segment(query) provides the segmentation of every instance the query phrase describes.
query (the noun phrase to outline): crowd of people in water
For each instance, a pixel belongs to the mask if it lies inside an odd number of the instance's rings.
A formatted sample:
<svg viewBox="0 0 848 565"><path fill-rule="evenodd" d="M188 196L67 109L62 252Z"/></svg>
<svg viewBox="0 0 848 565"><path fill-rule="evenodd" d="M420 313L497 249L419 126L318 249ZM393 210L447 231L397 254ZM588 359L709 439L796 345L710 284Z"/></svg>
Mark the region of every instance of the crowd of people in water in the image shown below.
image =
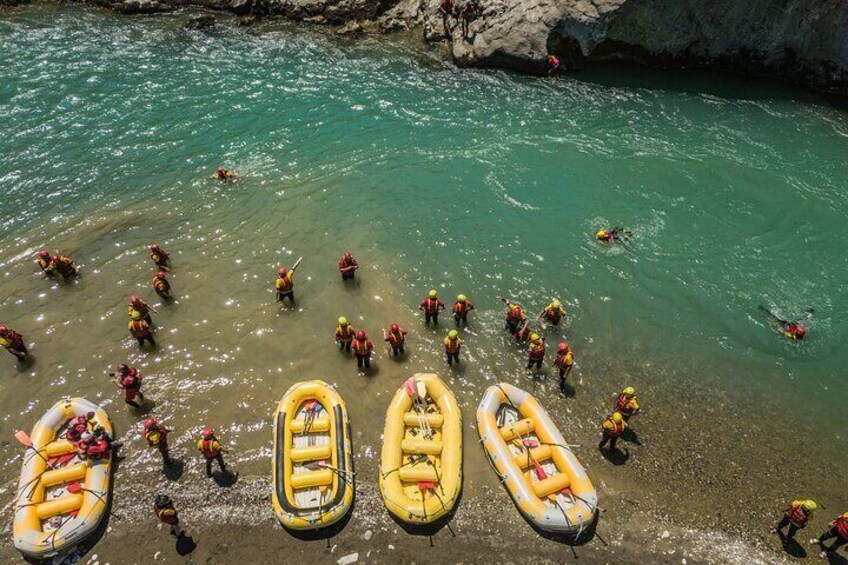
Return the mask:
<svg viewBox="0 0 848 565"><path fill-rule="evenodd" d="M517 301L498 296L505 310L504 328L516 343L526 348L528 370L541 371L547 350L546 330L563 322L567 315L561 301L555 298L535 316ZM67 427L66 438L75 444L80 459L109 458L121 444L114 441L102 427L94 425L94 413L74 418ZM601 421L599 449L616 452L617 442L629 428L631 419L641 411L635 388L627 385L616 395L609 414ZM364 329L355 329L345 316L340 316L335 327L334 338L340 352L353 355L361 372L370 370L374 345ZM136 294L131 294L127 303L128 331L140 346L157 347L153 317L158 311ZM477 306L464 294L458 294L450 311L455 327L449 330L442 341L447 366L460 363L464 342L459 335ZM787 544L805 526L818 506L814 500L795 500L785 511L781 520L772 530ZM143 377L138 368L120 363L109 376L124 396L124 403L138 410L146 399L142 391ZM227 452L211 427L205 426L196 441L196 448L205 461L207 476L211 477L213 464L217 464L223 477L230 474L222 456ZM156 271L152 281L152 289L166 303L174 299L167 276L172 267L172 258L159 244L149 244L149 255ZM46 277L64 279L80 276L80 270L71 258L57 251L53 254L44 249L38 253L37 263ZM168 436L171 430L152 417L143 422L142 437L148 447L158 449L166 468L174 463L169 451ZM820 545L822 558L848 542L848 511L830 523L826 532L809 542ZM276 302L295 304L295 275L303 260L302 256L290 267L279 267L274 284ZM185 536L174 502L162 493L154 499L154 513L159 520L170 527L171 534L177 537ZM809 309L804 320L786 321L761 305L774 329L791 340L803 340L807 333L804 323L814 311ZM567 341L558 341L553 365L558 372L560 389L565 392L568 378L576 363L575 355ZM419 305L425 327L439 327L439 317L448 307L434 288L428 292ZM395 322L381 331L392 356L397 358L405 354L408 331ZM0 344L23 363L29 355L23 336L0 324ZM617 226L598 230L594 239L601 245L627 244L633 236L632 231ZM355 280L359 264L350 252L345 252L337 262L342 284ZM211 177L222 182L236 181L236 174L219 166ZM835 539L830 547L825 548L824 542Z"/></svg>

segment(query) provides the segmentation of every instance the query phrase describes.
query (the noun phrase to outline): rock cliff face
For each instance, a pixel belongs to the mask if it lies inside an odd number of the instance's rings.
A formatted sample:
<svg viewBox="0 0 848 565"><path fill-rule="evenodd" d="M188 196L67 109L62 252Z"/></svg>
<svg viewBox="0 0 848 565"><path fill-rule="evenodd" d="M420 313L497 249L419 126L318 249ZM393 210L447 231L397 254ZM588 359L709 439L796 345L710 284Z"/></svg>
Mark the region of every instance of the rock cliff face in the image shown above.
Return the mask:
<svg viewBox="0 0 848 565"><path fill-rule="evenodd" d="M549 52L558 55L568 67L578 67L601 61L622 61L658 67L705 67L747 75L768 76L848 95L848 0L491 0L484 4L480 17L470 24L470 33L464 39L455 20L450 20L450 50L457 64L467 66L502 67L532 73L546 73L545 57ZM438 11L438 0L426 0L424 19L425 37L432 41L443 39L443 23Z"/></svg>

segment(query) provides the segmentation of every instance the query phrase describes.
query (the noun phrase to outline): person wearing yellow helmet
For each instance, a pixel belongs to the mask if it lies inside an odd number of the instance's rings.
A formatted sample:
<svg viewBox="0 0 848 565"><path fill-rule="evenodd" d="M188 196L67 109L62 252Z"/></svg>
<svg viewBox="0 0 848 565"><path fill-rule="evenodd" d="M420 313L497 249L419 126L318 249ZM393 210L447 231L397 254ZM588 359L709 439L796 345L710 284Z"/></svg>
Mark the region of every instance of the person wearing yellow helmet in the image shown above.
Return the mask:
<svg viewBox="0 0 848 565"><path fill-rule="evenodd" d="M789 507L784 512L782 518L778 524L769 531L778 534L781 538L785 546L789 540L793 539L798 530L805 528L813 511L817 508L816 502L812 500L793 500ZM782 530L789 525L788 531L784 537Z"/></svg>
<svg viewBox="0 0 848 565"><path fill-rule="evenodd" d="M636 396L635 389L629 386L624 388L620 394L616 398L614 405L614 410L620 413L625 421L629 421L630 418L640 411L640 407Z"/></svg>
<svg viewBox="0 0 848 565"><path fill-rule="evenodd" d="M158 312L144 300L136 294L131 294L128 301L127 311L130 318L134 320L139 319L143 319L148 325L152 325L153 323L151 316L151 312L158 314ZM135 316L137 313L140 317Z"/></svg>
<svg viewBox="0 0 848 565"><path fill-rule="evenodd" d="M561 303L558 299L553 299L545 309L537 316L537 320L541 320L543 317L550 323L556 327L564 317L566 313Z"/></svg>
<svg viewBox="0 0 848 565"><path fill-rule="evenodd" d="M445 309L445 304L438 296L438 292L434 289L429 291L428 295L420 304L418 309L424 312L425 318L425 325L429 325L431 321L436 325L438 325L438 318L441 311Z"/></svg>
<svg viewBox="0 0 848 565"><path fill-rule="evenodd" d="M451 330L444 339L443 342L447 360L449 366L453 364L453 362L460 363L460 353L463 342L459 337L457 330Z"/></svg>
<svg viewBox="0 0 848 565"><path fill-rule="evenodd" d="M829 529L817 538L810 540L810 544L818 544L820 548L820 556L823 560L828 557L828 553L834 553L843 545L848 544L848 512L844 513L829 523ZM836 538L828 548L824 548L824 542L832 538Z"/></svg>
<svg viewBox="0 0 848 565"><path fill-rule="evenodd" d="M131 320L128 324L128 329L132 336L137 339L140 347L143 347L146 341L150 342L151 346L156 347L156 343L154 339L151 326L143 319L136 309L135 309L131 315Z"/></svg>
<svg viewBox="0 0 848 565"><path fill-rule="evenodd" d="M506 328L510 333L515 334L526 321L524 310L520 304L514 303L503 297L497 297L507 308L506 319Z"/></svg>
<svg viewBox="0 0 848 565"><path fill-rule="evenodd" d="M340 351L344 351L351 352L351 345L355 332L353 327L344 316L338 318L338 323L335 329L335 339Z"/></svg>
<svg viewBox="0 0 848 565"><path fill-rule="evenodd" d="M617 226L610 229L601 229L596 234L596 240L606 245L613 242L626 243L632 235L632 232L623 228Z"/></svg>
<svg viewBox="0 0 848 565"><path fill-rule="evenodd" d="M621 414L616 411L606 418L602 424L602 438L599 444L599 449L603 449L608 442L610 451L615 451L616 447L616 443L618 439L628 427Z"/></svg>
<svg viewBox="0 0 848 565"><path fill-rule="evenodd" d="M546 350L545 339L536 333L531 333L530 338L528 363L526 368L531 370L535 364L537 370L541 370L542 364Z"/></svg>
<svg viewBox="0 0 848 565"><path fill-rule="evenodd" d="M467 325L467 316L469 312L475 308L474 304L463 294L459 294L453 308L453 316L458 327L461 324Z"/></svg>

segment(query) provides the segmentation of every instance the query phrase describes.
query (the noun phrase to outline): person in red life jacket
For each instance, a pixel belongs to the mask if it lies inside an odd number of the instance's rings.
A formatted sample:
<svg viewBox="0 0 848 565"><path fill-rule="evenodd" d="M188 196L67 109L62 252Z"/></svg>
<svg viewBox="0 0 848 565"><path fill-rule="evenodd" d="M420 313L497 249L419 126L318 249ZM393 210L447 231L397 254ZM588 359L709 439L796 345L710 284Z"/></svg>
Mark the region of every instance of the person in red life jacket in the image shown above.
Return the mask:
<svg viewBox="0 0 848 565"><path fill-rule="evenodd" d="M474 304L463 294L459 294L453 307L453 314L457 327L461 324L467 325L467 317L469 312L475 309Z"/></svg>
<svg viewBox="0 0 848 565"><path fill-rule="evenodd" d="M167 252L157 244L155 243L149 246L150 253L150 257L159 270L169 271L171 262L170 257Z"/></svg>
<svg viewBox="0 0 848 565"><path fill-rule="evenodd" d="M64 278L74 277L79 274L79 268L75 266L72 259L64 255L56 254L51 257L51 267Z"/></svg>
<svg viewBox="0 0 848 565"><path fill-rule="evenodd" d="M760 309L768 316L770 325L779 333L792 340L804 340L807 334L807 330L804 322L808 322L814 313L814 309L807 309L805 317L801 320L791 321L785 320L775 314L765 306L761 305Z"/></svg>
<svg viewBox="0 0 848 565"><path fill-rule="evenodd" d="M207 427L202 430L202 437L197 442L197 447L205 459L206 465L206 473L208 477L212 477L212 462L216 460L222 473L226 475L227 471L223 458L223 454L225 451L221 446L212 429Z"/></svg>
<svg viewBox="0 0 848 565"><path fill-rule="evenodd" d="M28 351L22 335L0 324L0 343L8 352L12 354L20 361L25 361L28 355Z"/></svg>
<svg viewBox="0 0 848 565"><path fill-rule="evenodd" d="M110 458L112 446L108 438L103 435L96 435L90 431L86 431L81 434L81 440L76 444L79 457L83 459L96 460Z"/></svg>
<svg viewBox="0 0 848 565"><path fill-rule="evenodd" d="M569 344L565 342L559 342L557 349L557 355L554 364L559 369L560 387L563 388L566 380L573 368L574 364L574 356L569 347Z"/></svg>
<svg viewBox="0 0 848 565"><path fill-rule="evenodd" d="M231 181L236 179L237 177L236 173L227 169L224 167L219 165L216 169L212 176L213 179L220 181Z"/></svg>
<svg viewBox="0 0 848 565"><path fill-rule="evenodd" d="M605 419L602 425L602 438L599 444L599 449L603 449L605 445L609 442L610 450L613 451L616 449L616 443L618 439L628 427L622 416L619 412L613 412L613 414Z"/></svg>
<svg viewBox="0 0 848 565"><path fill-rule="evenodd" d="M596 234L596 240L606 245L615 242L626 243L633 234L629 230L625 230L624 228L616 226L611 229L601 229Z"/></svg>
<svg viewBox="0 0 848 565"><path fill-rule="evenodd" d="M153 278L152 285L157 295L164 300L172 300L172 297L170 293L171 285L167 278L167 273L159 270Z"/></svg>
<svg viewBox="0 0 848 565"><path fill-rule="evenodd" d="M564 317L566 313L561 303L558 299L553 299L547 307L537 316L537 320L541 320L543 317L550 323L556 327Z"/></svg>
<svg viewBox="0 0 848 565"><path fill-rule="evenodd" d="M357 262L349 252L345 252L339 262L339 269L342 280L353 280L355 277L355 273L359 267Z"/></svg>
<svg viewBox="0 0 848 565"><path fill-rule="evenodd" d="M614 405L614 410L621 414L625 422L628 422L630 418L640 411L640 406L635 391L633 387L628 386L624 388L622 392L617 396Z"/></svg>
<svg viewBox="0 0 848 565"><path fill-rule="evenodd" d="M546 59L547 67L547 73L549 76L554 74L558 74L565 70L559 58L553 54L549 54Z"/></svg>
<svg viewBox="0 0 848 565"><path fill-rule="evenodd" d="M444 349L448 365L451 366L455 361L458 365L460 361L460 353L464 342L459 337L458 330L450 330L447 336L443 340Z"/></svg>
<svg viewBox="0 0 848 565"><path fill-rule="evenodd" d="M449 38L451 35L449 23L449 19L451 16L455 16L455 12L456 8L454 4L454 0L440 0L439 7L439 12L442 17L444 33L445 37Z"/></svg>
<svg viewBox="0 0 848 565"><path fill-rule="evenodd" d="M801 325L795 322L786 324L783 328L784 335L790 339L797 340L803 340L807 334L807 330Z"/></svg>
<svg viewBox="0 0 848 565"><path fill-rule="evenodd" d="M335 339L340 351L351 351L351 346L355 332L352 326L344 316L338 318L338 323L335 330Z"/></svg>
<svg viewBox="0 0 848 565"><path fill-rule="evenodd" d="M470 22L477 18L478 6L476 0L463 0L459 7L459 12L462 23L462 35L464 39L468 40L469 26Z"/></svg>
<svg viewBox="0 0 848 565"><path fill-rule="evenodd" d="M45 249L38 253L38 264L42 271L48 276L53 275L55 271L49 251Z"/></svg>
<svg viewBox="0 0 848 565"><path fill-rule="evenodd" d="M152 325L153 322L151 316L151 312L159 313L145 301L136 294L133 294L129 297L127 309L128 313L131 319L138 319L133 312L137 312L141 319L145 321L148 325Z"/></svg>
<svg viewBox="0 0 848 565"><path fill-rule="evenodd" d="M179 516L171 499L165 495L159 494L155 497L154 504L154 512L158 520L162 523L170 526L170 535L179 538L183 537L185 533L184 529L180 526Z"/></svg>
<svg viewBox="0 0 848 565"><path fill-rule="evenodd" d="M132 336L137 339L140 347L144 346L145 341L149 341L152 347L156 347L156 343L153 336L151 327L144 319L132 319L128 324L128 328Z"/></svg>
<svg viewBox="0 0 848 565"><path fill-rule="evenodd" d="M516 334L515 333L526 320L523 308L518 303L513 303L502 297L497 298L507 307L506 320L506 327L510 333Z"/></svg>
<svg viewBox="0 0 848 565"><path fill-rule="evenodd" d="M364 331L361 330L356 332L355 337L352 343L353 352L357 360L357 365L359 369L366 369L370 368L370 361L373 350L373 344Z"/></svg>
<svg viewBox="0 0 848 565"><path fill-rule="evenodd" d="M80 441L84 432L88 431L90 423L94 421L95 413L93 412L88 412L87 414L75 417L68 424L65 433L65 439L71 443L76 443Z"/></svg>
<svg viewBox="0 0 848 565"><path fill-rule="evenodd" d="M285 298L288 298L293 306L295 302L293 288L294 285L293 280L296 270L301 262L302 258L299 258L291 268L281 267L278 271L278 276L275 281L276 301L282 303Z"/></svg>
<svg viewBox="0 0 848 565"><path fill-rule="evenodd" d="M525 319L521 324L516 330L513 334L514 339L519 343L527 343L529 340L532 333L530 327L529 323Z"/></svg>
<svg viewBox="0 0 848 565"><path fill-rule="evenodd" d="M785 511L779 523L769 531L773 534L778 534L782 539L785 545L789 539L793 539L798 530L805 528L813 512L817 507L816 501L810 500L794 500ZM782 530L789 525L788 533L784 536Z"/></svg>
<svg viewBox="0 0 848 565"><path fill-rule="evenodd" d="M834 553L842 546L848 543L848 511L829 523L829 529L822 534L819 538L810 540L810 544L818 544L821 550L820 555L821 559L826 559L829 553ZM824 542L832 538L836 538L828 548L824 548Z"/></svg>
<svg viewBox="0 0 848 565"><path fill-rule="evenodd" d="M148 447L156 447L159 451L163 458L163 463L167 466L171 465L173 461L170 456L167 440L168 433L172 430L167 429L164 425L159 424L155 419L150 418L144 422L143 429L143 438L147 441Z"/></svg>
<svg viewBox="0 0 848 565"><path fill-rule="evenodd" d="M542 363L545 355L546 350L545 339L537 334L533 332L530 336L529 353L527 369L532 369L535 364L537 370L541 370Z"/></svg>
<svg viewBox="0 0 848 565"><path fill-rule="evenodd" d="M384 331L384 336L385 340L391 347L392 351L392 355L396 357L404 353L405 336L407 335L407 331L402 328L397 324L392 324L388 332Z"/></svg>
<svg viewBox="0 0 848 565"><path fill-rule="evenodd" d="M438 298L438 293L435 289L428 292L428 295L420 304L418 309L424 312L425 318L425 325L429 325L431 321L436 325L438 325L438 318L441 311L445 309L445 305L443 301Z"/></svg>
<svg viewBox="0 0 848 565"><path fill-rule="evenodd" d="M125 396L125 403L139 409L140 405L134 400L137 397L144 401L144 396L141 392L142 381L142 377L139 371L134 367L123 364L117 365L116 372L109 373L118 388L124 390Z"/></svg>

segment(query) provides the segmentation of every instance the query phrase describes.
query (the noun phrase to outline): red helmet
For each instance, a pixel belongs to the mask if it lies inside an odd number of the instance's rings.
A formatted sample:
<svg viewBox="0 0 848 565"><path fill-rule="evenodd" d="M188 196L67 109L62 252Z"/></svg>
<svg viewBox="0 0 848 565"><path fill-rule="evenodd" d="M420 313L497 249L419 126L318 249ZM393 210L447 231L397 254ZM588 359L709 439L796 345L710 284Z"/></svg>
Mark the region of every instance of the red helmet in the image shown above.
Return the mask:
<svg viewBox="0 0 848 565"><path fill-rule="evenodd" d="M397 333L400 331L400 328L398 324L392 324L390 328L392 332Z"/></svg>
<svg viewBox="0 0 848 565"><path fill-rule="evenodd" d="M352 254L349 252L344 252L343 254L343 258L346 259L348 259L352 258Z"/></svg>
<svg viewBox="0 0 848 565"><path fill-rule="evenodd" d="M6 333L8 331L6 326L2 325L0 325L0 334Z"/></svg>
<svg viewBox="0 0 848 565"><path fill-rule="evenodd" d="M138 295L134 294L133 294L129 296L129 303L132 304L136 303L140 301L140 297Z"/></svg>
<svg viewBox="0 0 848 565"><path fill-rule="evenodd" d="M116 371L122 373L128 371L129 369L128 365L124 364L120 364L116 367Z"/></svg>
<svg viewBox="0 0 848 565"><path fill-rule="evenodd" d="M358 340L362 340L366 338L366 334L364 331L360 330L356 332L356 337Z"/></svg>
<svg viewBox="0 0 848 565"><path fill-rule="evenodd" d="M569 344L565 342L560 342L558 345L558 351L568 351L569 349Z"/></svg>
<svg viewBox="0 0 848 565"><path fill-rule="evenodd" d="M214 436L214 432L212 428L206 427L205 427L202 432L203 437L207 439L208 439Z"/></svg>
<svg viewBox="0 0 848 565"><path fill-rule="evenodd" d="M153 251L160 251L160 246L157 244L155 243L150 245L150 250Z"/></svg>
<svg viewBox="0 0 848 565"><path fill-rule="evenodd" d="M41 258L49 258L50 256L49 251L45 249L39 252L38 255Z"/></svg>
<svg viewBox="0 0 848 565"><path fill-rule="evenodd" d="M157 424L156 420L152 418L150 418L144 422L144 428L151 428L156 426Z"/></svg>
<svg viewBox="0 0 848 565"><path fill-rule="evenodd" d="M798 326L796 330L796 334L802 337L803 337L806 335L807 331L804 327Z"/></svg>
<svg viewBox="0 0 848 565"><path fill-rule="evenodd" d="M285 276L287 273L288 272L286 267L281 267L278 272L278 275L281 277Z"/></svg>
<svg viewBox="0 0 848 565"><path fill-rule="evenodd" d="M160 271L156 273L155 278L159 279L163 279L166 278L166 274L164 271Z"/></svg>
<svg viewBox="0 0 848 565"><path fill-rule="evenodd" d="M223 166L220 165L216 168L216 172L222 173L220 172L225 172L226 170Z"/></svg>
<svg viewBox="0 0 848 565"><path fill-rule="evenodd" d="M58 263L58 262L60 259L59 255L55 255L51 257L51 260Z"/></svg>

